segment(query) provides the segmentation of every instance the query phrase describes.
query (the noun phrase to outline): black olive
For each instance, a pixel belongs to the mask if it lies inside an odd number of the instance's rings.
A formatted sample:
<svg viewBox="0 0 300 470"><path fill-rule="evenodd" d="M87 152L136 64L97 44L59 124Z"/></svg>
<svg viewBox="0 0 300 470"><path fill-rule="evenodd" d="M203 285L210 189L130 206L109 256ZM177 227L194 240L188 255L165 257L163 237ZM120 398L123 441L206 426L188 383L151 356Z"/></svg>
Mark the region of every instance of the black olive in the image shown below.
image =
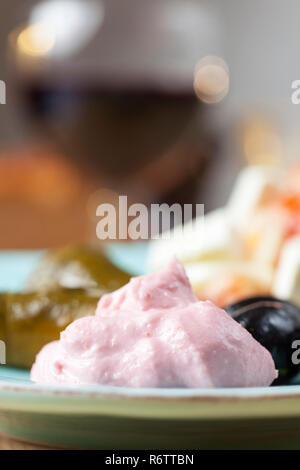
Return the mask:
<svg viewBox="0 0 300 470"><path fill-rule="evenodd" d="M250 332L256 340L269 350L273 358L275 365L279 372L279 377L274 381L272 385L290 384L292 379L300 372L300 364L297 364L299 357L297 357L297 351L300 347L300 309L291 303L268 296L259 296L245 299L227 307L225 309L231 316ZM295 340L299 340L299 345L293 344Z"/></svg>

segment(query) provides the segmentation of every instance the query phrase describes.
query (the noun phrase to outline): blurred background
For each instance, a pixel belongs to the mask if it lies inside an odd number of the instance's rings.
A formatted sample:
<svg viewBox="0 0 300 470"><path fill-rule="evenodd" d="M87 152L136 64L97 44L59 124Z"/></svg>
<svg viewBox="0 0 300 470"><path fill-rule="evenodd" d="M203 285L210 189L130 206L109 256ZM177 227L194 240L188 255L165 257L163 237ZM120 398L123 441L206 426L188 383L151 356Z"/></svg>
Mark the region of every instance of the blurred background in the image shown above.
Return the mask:
<svg viewBox="0 0 300 470"><path fill-rule="evenodd" d="M95 239L96 207L103 202L115 202L118 194L127 194L131 202L205 203L206 211L225 203L238 170L244 165L298 161L300 154L300 139L298 129L300 109L291 102L291 82L300 77L298 45L300 3L295 0L284 2L277 0L226 0L70 0L26 1L2 0L0 7L0 79L6 82L6 105L0 105L0 249L52 247L69 242Z"/></svg>

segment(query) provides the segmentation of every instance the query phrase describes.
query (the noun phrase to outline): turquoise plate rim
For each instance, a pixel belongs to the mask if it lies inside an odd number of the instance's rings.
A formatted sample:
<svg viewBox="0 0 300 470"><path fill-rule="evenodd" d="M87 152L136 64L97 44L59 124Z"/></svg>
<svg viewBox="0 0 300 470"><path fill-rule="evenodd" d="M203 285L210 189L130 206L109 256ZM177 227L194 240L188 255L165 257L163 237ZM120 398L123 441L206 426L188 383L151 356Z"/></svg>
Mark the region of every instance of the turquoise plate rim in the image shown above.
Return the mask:
<svg viewBox="0 0 300 470"><path fill-rule="evenodd" d="M134 398L176 398L202 398L206 397L227 398L279 397L294 396L300 396L300 385L286 385L270 387L242 387L220 388L142 388L124 387L104 385L63 385L39 384L26 380L10 378L0 377L0 395L3 390L15 392L20 391L27 393L34 393L39 392L53 396L58 395L70 394L80 396L88 396L92 394L99 397L108 396L112 396Z"/></svg>
<svg viewBox="0 0 300 470"><path fill-rule="evenodd" d="M79 417L84 416L99 417L108 416L117 418L163 420L176 420L193 421L218 420L218 421L260 418L268 418L300 417L300 386L285 386L270 388L266 387L254 388L208 389L132 389L120 387L100 386L88 386L84 387L43 385L12 381L1 381L0 388L0 412L70 416Z"/></svg>

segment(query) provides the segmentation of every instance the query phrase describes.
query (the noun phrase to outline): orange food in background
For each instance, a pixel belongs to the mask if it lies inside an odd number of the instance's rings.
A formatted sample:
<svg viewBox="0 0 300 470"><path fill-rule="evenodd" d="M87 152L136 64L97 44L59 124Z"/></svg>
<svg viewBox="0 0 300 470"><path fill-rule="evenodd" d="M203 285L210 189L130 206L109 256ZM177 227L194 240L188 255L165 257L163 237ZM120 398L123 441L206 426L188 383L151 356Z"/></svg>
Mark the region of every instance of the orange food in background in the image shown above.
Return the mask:
<svg viewBox="0 0 300 470"><path fill-rule="evenodd" d="M228 273L228 274L215 277L210 281L207 282L196 295L201 300L210 300L218 306L223 307L238 301L244 298L251 297L257 295L266 295L270 293L258 283L253 280L241 275Z"/></svg>
<svg viewBox="0 0 300 470"><path fill-rule="evenodd" d="M246 259L261 266L270 266L275 270L279 262L281 251L286 240L300 233L300 164L288 170L282 186L273 188L268 193L268 198L260 202L260 203L242 228L241 233L245 247ZM251 296L270 294L270 289L251 278L229 272L227 274L215 277L197 289L196 294L200 300L208 299L220 306L225 306Z"/></svg>
<svg viewBox="0 0 300 470"><path fill-rule="evenodd" d="M62 245L71 241L84 241L88 237L89 223L86 207L86 203L91 190L88 182L80 175L78 171L61 156L39 148L31 148L17 152L7 152L0 155L0 218L1 222L0 239L0 249L23 249L52 247Z"/></svg>

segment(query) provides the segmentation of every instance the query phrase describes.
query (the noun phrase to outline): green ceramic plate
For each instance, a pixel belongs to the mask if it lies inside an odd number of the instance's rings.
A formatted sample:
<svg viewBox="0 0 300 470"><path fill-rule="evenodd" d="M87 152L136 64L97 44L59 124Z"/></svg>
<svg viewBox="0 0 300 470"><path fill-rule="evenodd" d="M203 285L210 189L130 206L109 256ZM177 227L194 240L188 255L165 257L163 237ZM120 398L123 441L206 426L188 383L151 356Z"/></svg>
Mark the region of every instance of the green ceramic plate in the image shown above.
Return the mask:
<svg viewBox="0 0 300 470"><path fill-rule="evenodd" d="M217 448L252 449L300 449L300 386L242 389L132 389L96 386L92 387L64 387L42 386L31 383L27 372L0 366L0 432L16 438L36 443L58 447L110 449L213 449ZM38 257L38 253L6 253L0 255L1 274L0 279L0 289L19 288ZM146 248L139 245L139 263L135 267L132 253L122 256L118 246L111 257L118 257L124 267L128 266L134 272L139 273L142 265L141 259Z"/></svg>
<svg viewBox="0 0 300 470"><path fill-rule="evenodd" d="M300 386L247 389L217 389L213 390L169 389L132 389L96 386L92 387L58 387L42 386L30 383L26 373L1 367L0 372L0 431L19 439L52 446L101 449L203 449L226 448L279 448L283 449L300 448Z"/></svg>

